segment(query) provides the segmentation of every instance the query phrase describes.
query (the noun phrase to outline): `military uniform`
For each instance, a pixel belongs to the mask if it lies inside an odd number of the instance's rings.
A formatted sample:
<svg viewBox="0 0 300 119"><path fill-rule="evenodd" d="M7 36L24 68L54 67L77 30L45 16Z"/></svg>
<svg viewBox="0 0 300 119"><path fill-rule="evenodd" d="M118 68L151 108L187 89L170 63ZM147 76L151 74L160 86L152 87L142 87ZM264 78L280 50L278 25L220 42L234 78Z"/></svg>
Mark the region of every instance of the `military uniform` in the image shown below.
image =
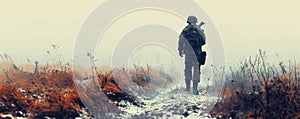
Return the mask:
<svg viewBox="0 0 300 119"><path fill-rule="evenodd" d="M204 32L200 27L195 24L190 24L192 23L188 20L189 25L185 27L179 37L179 46L178 51L179 49L179 54L182 58L183 53L185 56L185 75L186 91L190 92L190 88L191 80L193 81L193 93L195 94L199 93L198 92L197 88L200 81L200 72L201 62L203 61L199 61L204 59L202 58L201 60L202 47L205 43L205 37ZM192 70L193 68L193 72L192 74ZM198 21L193 21L196 22Z"/></svg>

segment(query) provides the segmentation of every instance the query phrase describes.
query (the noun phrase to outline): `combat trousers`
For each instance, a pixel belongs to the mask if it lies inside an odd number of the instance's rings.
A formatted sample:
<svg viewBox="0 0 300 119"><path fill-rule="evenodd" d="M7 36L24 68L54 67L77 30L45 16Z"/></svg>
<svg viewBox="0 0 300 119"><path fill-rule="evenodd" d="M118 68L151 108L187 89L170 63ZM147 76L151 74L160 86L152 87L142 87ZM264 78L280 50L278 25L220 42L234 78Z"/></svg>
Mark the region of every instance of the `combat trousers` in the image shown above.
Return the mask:
<svg viewBox="0 0 300 119"><path fill-rule="evenodd" d="M191 55L187 54L185 56L185 79L187 91L191 90L190 89L191 79L193 82L193 92L197 91L198 84L200 81L200 66L201 66L198 61L195 55ZM193 73L192 71L193 69Z"/></svg>

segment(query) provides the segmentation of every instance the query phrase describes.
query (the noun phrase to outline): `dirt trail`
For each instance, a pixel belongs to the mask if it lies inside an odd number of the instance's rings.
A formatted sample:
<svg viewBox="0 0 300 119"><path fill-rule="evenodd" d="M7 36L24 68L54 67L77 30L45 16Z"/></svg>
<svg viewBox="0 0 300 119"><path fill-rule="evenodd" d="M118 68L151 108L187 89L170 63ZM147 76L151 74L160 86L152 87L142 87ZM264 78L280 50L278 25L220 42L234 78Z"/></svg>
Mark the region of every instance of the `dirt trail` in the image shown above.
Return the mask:
<svg viewBox="0 0 300 119"><path fill-rule="evenodd" d="M202 119L209 118L209 114L205 111L203 111L207 109L209 103L206 101L210 98L207 94L206 96L204 91L201 92L200 95L196 96L193 95L185 92L183 88L182 88L178 90L168 91L163 92L156 96L155 98L147 100L142 101L146 104L142 107L138 107L125 102L120 102L123 103L128 106L126 107L120 107L120 109L128 113L129 114L123 115L123 118L138 118L136 119L151 118L176 119L180 118L197 119L201 118Z"/></svg>

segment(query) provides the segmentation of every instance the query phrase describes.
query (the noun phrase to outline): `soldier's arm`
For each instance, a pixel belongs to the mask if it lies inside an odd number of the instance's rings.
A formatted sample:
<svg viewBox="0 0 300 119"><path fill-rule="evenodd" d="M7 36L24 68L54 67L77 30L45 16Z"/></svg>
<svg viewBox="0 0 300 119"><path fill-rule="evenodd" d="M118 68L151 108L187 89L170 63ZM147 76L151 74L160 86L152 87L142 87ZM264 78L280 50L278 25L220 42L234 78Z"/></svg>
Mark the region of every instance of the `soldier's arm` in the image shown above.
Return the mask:
<svg viewBox="0 0 300 119"><path fill-rule="evenodd" d="M179 36L179 44L178 47L179 45L178 49L180 53L181 52L185 49L183 49L184 47L186 38L185 38L183 34L184 34L185 31L186 33L187 28L188 27L184 28L180 35Z"/></svg>
<svg viewBox="0 0 300 119"><path fill-rule="evenodd" d="M180 53L181 52L183 51L183 48L185 44L184 42L185 38L182 34L180 34L179 39L179 44L178 47L179 45L178 49Z"/></svg>

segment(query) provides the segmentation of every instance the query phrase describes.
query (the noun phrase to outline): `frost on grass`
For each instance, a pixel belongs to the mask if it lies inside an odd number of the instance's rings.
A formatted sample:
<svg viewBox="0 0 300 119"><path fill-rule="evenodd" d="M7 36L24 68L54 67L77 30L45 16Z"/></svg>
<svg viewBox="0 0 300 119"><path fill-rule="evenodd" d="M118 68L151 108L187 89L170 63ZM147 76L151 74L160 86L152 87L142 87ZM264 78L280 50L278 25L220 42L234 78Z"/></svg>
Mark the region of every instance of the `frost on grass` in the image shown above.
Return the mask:
<svg viewBox="0 0 300 119"><path fill-rule="evenodd" d="M238 67L230 67L229 72L226 77L226 81L222 93L222 99L217 103L213 109L210 114L214 117L223 118L300 118L300 112L299 114L300 107L299 98L300 92L299 79L299 66L295 60L286 62L282 61L278 63L273 64L268 62L266 52L259 49L259 53L253 57L241 61Z"/></svg>
<svg viewBox="0 0 300 119"><path fill-rule="evenodd" d="M90 70L81 69L79 72L72 71L70 66L60 65L53 66L49 64L44 65L40 62L36 62L29 65L31 70L26 69L27 65L19 67L10 61L6 61L1 64L2 71L0 74L0 111L1 117L11 116L11 117L34 118L98 118L95 112L100 112L99 115L106 115L115 118L180 118L178 117L194 118L198 117L204 118L208 117L207 108L210 104L205 101L211 100L212 96L207 95L206 90L202 90L201 96L194 96L184 92L182 87L174 88L167 87L176 80L169 75L155 68L151 68L152 74L149 67L145 68L137 67L134 69L112 69L105 72L93 67L93 76L83 73ZM90 107L97 109L93 111ZM78 77L75 81L74 76ZM117 114L120 116L115 116Z"/></svg>

